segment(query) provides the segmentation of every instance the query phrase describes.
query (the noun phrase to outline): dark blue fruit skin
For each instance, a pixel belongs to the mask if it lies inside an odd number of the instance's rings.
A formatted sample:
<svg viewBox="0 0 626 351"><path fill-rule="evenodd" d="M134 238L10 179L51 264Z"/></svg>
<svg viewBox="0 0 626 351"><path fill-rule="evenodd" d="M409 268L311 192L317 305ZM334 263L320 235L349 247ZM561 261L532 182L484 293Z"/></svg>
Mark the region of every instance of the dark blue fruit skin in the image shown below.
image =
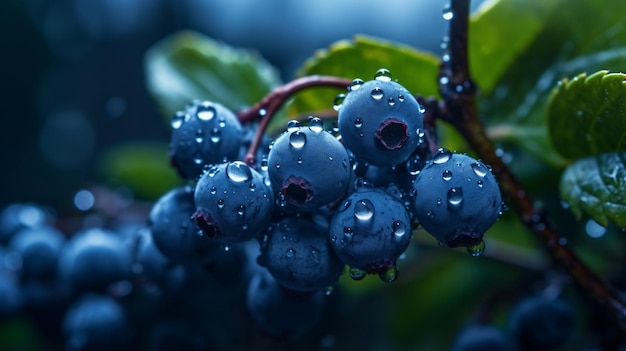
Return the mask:
<svg viewBox="0 0 626 351"><path fill-rule="evenodd" d="M270 223L274 207L274 201L271 189L260 174L240 161L236 161L211 167L200 177L195 189L194 200L196 211L193 216L199 228L210 238L229 243L242 242L254 238L264 231Z"/></svg>
<svg viewBox="0 0 626 351"><path fill-rule="evenodd" d="M331 245L341 260L352 268L360 269L370 273L375 273L394 266L398 258L406 249L410 243L411 237L411 224L408 212L399 199L378 188L360 187L341 203L331 219L329 230L329 236ZM371 217L368 215L371 209Z"/></svg>
<svg viewBox="0 0 626 351"><path fill-rule="evenodd" d="M46 225L50 224L51 219L49 214L39 205L28 203L12 203L3 208L0 214L0 244L5 244L10 240L12 236L20 230L29 227Z"/></svg>
<svg viewBox="0 0 626 351"><path fill-rule="evenodd" d="M503 331L492 325L486 325L474 324L466 327L460 331L451 347L450 351L516 351L511 341Z"/></svg>
<svg viewBox="0 0 626 351"><path fill-rule="evenodd" d="M90 293L83 296L72 305L68 309L63 321L62 328L66 338L66 350L113 350L122 348L128 344L129 340L129 327L127 321L127 317L123 309L116 301L109 297Z"/></svg>
<svg viewBox="0 0 626 351"><path fill-rule="evenodd" d="M194 179L201 174L205 165L219 163L236 159L239 154L242 140L244 133L241 125L234 113L219 103L197 100L186 106L184 110L176 112L172 120L172 133L169 148L171 163L184 179Z"/></svg>
<svg viewBox="0 0 626 351"><path fill-rule="evenodd" d="M450 247L471 246L477 245L482 239L483 235L496 221L501 213L502 201L501 194L496 180L487 166L467 155L453 153L444 149L440 149L421 171L414 182L415 198L413 202L414 213L421 226L429 233L442 243ZM461 203L455 203L460 197ZM440 162L449 157L448 161Z"/></svg>
<svg viewBox="0 0 626 351"><path fill-rule="evenodd" d="M55 228L47 226L36 226L23 228L13 236L9 244L9 249L20 255L22 262L20 274L25 279L49 279L54 277L56 273L58 260L60 253L65 242L65 238L63 234Z"/></svg>
<svg viewBox="0 0 626 351"><path fill-rule="evenodd" d="M4 317L11 316L18 312L22 306L22 296L19 283L17 278L13 272L4 269L0 269L0 318ZM4 258L2 253L0 251L0 259Z"/></svg>
<svg viewBox="0 0 626 351"><path fill-rule="evenodd" d="M337 257L328 240L327 228L316 224L311 218L297 217L288 217L273 225L266 242L262 244L259 262L264 265L281 285L289 289L299 291L312 291L326 288L335 284L344 270L344 263Z"/></svg>
<svg viewBox="0 0 626 351"><path fill-rule="evenodd" d="M98 228L93 228L75 234L69 239L61 252L58 269L60 278L70 287L78 291L100 290L105 289L111 284L119 281L128 279L131 275L132 269L132 258L130 245L121 237L117 233Z"/></svg>
<svg viewBox="0 0 626 351"><path fill-rule="evenodd" d="M542 296L530 296L519 301L513 308L510 313L507 326L509 333L513 339L517 341L524 350L550 350L554 348L561 347L567 343L573 335L576 323L573 308L565 300L559 299L552 299Z"/></svg>
<svg viewBox="0 0 626 351"><path fill-rule="evenodd" d="M299 127L287 131L279 136L274 142L268 156L268 172L278 201L284 197L284 201L302 211L311 211L335 201L345 194L351 177L351 169L348 151L335 137L319 128L311 127Z"/></svg>
<svg viewBox="0 0 626 351"><path fill-rule="evenodd" d="M346 147L351 150L358 159L375 165L386 166L394 165L407 160L422 140L417 129L423 129L423 116L420 105L407 89L396 82L373 79L363 84L356 90L352 89L346 96L338 112L338 125L342 140ZM395 121L394 128L387 129L379 138L377 134L385 124L391 121ZM372 91L382 91L382 96L379 100L372 97ZM381 140L387 140L383 144Z"/></svg>
<svg viewBox="0 0 626 351"><path fill-rule="evenodd" d="M325 302L325 295L321 290L313 292L293 292L281 286L268 271L263 271L253 276L248 286L246 297L246 305L253 319L261 330L275 338L286 339L300 336L310 330L320 320Z"/></svg>
<svg viewBox="0 0 626 351"><path fill-rule="evenodd" d="M195 222L191 217L196 209L194 201L194 189L187 186L172 189L158 199L154 204L149 214L148 226L153 236L154 243L159 250L174 263L180 264L201 262L206 259L212 252L220 249L220 244L198 234L199 230Z"/></svg>

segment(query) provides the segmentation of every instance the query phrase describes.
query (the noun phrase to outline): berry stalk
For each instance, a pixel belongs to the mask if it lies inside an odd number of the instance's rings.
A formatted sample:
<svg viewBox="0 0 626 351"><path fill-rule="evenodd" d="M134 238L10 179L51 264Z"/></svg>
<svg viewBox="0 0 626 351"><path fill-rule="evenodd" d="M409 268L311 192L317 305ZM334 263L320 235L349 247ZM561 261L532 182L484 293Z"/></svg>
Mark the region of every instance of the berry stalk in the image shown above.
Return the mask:
<svg viewBox="0 0 626 351"><path fill-rule="evenodd" d="M567 244L567 240L550 222L546 213L535 207L533 200L495 151L495 147L486 134L484 126L480 120L475 98L475 91L468 64L468 49L467 45L469 10L469 0L451 0L450 6L451 16L449 30L449 55L444 56L440 69L439 89L444 100L438 111L438 117L454 126L464 137L472 148L484 162L491 165L497 178L506 201L513 207L520 218L543 244L549 255L569 273L582 290L604 307L618 322L622 330L626 330L626 304L610 287L582 262L573 250Z"/></svg>

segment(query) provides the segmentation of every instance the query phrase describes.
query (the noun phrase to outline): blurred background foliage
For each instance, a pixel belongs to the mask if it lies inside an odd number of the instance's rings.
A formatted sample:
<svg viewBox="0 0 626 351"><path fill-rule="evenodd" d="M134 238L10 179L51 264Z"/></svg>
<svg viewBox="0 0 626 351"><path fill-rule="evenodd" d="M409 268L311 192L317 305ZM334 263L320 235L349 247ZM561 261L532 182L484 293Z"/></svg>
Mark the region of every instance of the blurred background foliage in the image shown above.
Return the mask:
<svg viewBox="0 0 626 351"><path fill-rule="evenodd" d="M169 116L192 98L215 99L236 110L254 103L274 87L299 75L319 74L368 79L382 66L412 92L427 97L437 95L437 66L445 50L446 21L441 16L446 1L338 1L295 2L238 0L234 1L9 0L0 3L3 83L5 87L1 153L4 166L0 205L29 200L51 206L60 216L82 214L74 202L77 191L103 184L136 202L150 202L180 182L168 163ZM626 71L626 24L621 17L626 8L622 1L587 2L504 0L471 3L474 11L470 26L470 65L479 90L479 105L490 136L498 146L498 152L561 230L567 241L598 274L614 284L626 286L623 230L608 221L605 228L579 210L576 217L563 205L559 191L560 175L577 160L569 159L553 146L553 141L571 138L566 129L550 130L547 122L561 111L548 114L550 94L560 81L604 69L613 72ZM578 334L564 350L589 342L589 318L594 307L572 288L569 279L553 267L540 244L509 210L486 235L486 253L480 258L471 257L463 250L442 249L423 231L414 232L414 243L399 264L400 278L391 286L370 278L355 283L345 276L332 298L323 321L300 345L309 349L357 350L445 350L460 327L471 320L487 319L503 324L509 307L524 293L548 289L561 290L578 308ZM298 95L288 106L275 130L287 119L331 111L337 89L314 89ZM458 135L444 124L439 122L440 144L453 150L472 153ZM22 319L0 327L0 341L35 333ZM623 114L610 117L623 121Z"/></svg>

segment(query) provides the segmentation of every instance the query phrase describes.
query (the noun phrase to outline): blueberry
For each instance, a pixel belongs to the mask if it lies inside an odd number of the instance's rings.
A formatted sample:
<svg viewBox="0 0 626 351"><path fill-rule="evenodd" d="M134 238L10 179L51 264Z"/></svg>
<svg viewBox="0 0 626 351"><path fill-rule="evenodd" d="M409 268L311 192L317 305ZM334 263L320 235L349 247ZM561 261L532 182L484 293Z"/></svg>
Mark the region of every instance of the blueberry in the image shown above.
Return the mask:
<svg viewBox="0 0 626 351"><path fill-rule="evenodd" d="M8 242L12 236L20 230L25 228L50 224L51 216L44 208L38 205L29 203L12 203L3 208L0 214L0 245Z"/></svg>
<svg viewBox="0 0 626 351"><path fill-rule="evenodd" d="M279 194L275 197L283 207L285 202L294 206L299 210L306 211L314 210L330 203L345 195L351 175L351 170L348 152L345 148L335 137L323 130L322 121L318 118L312 118L309 127L300 127L296 121L291 121L286 132L280 135L274 142L268 156L268 172L275 191Z"/></svg>
<svg viewBox="0 0 626 351"><path fill-rule="evenodd" d="M415 194L413 206L414 213L421 226L441 243L451 247L474 247L482 243L483 234L495 223L501 213L502 201L501 194L497 183L489 168L483 163L469 156L452 152L441 147L434 153L433 157L418 175L413 185Z"/></svg>
<svg viewBox="0 0 626 351"><path fill-rule="evenodd" d="M456 337L450 350L453 351L515 351L513 344L508 338L504 332L495 326L491 325L476 324L472 324L463 328Z"/></svg>
<svg viewBox="0 0 626 351"><path fill-rule="evenodd" d="M296 217L288 217L273 225L267 239L262 245L259 263L265 265L270 272L281 285L289 289L299 291L312 291L326 288L335 284L344 269L344 264L337 256L328 242L327 225L325 227L315 222L310 218L300 216Z"/></svg>
<svg viewBox="0 0 626 351"><path fill-rule="evenodd" d="M219 244L199 234L199 229L191 217L196 210L194 200L194 189L187 186L174 188L160 197L154 204L149 214L149 228L156 246L160 251L174 263L189 263L200 262L207 259L211 252L220 249Z"/></svg>
<svg viewBox="0 0 626 351"><path fill-rule="evenodd" d="M196 211L193 216L202 232L210 238L226 242L242 242L258 236L269 225L274 208L274 202L271 190L259 173L242 162L235 161L210 167L200 178L196 186L194 197Z"/></svg>
<svg viewBox="0 0 626 351"><path fill-rule="evenodd" d="M194 100L191 104L187 105L184 110L176 112L171 121L172 129L171 141L169 146L171 163L184 179L194 179L200 175L205 165L235 160L239 155L243 133L242 127L235 114L221 104L215 102Z"/></svg>
<svg viewBox="0 0 626 351"><path fill-rule="evenodd" d="M381 189L364 186L360 186L349 197L342 201L333 216L330 223L329 234L330 241L333 248L343 262L350 266L350 275L356 279L361 278L366 273L378 273L385 281L393 281L397 272L395 268L397 259L406 249L410 243L411 237L411 224L409 214L400 200Z"/></svg>
<svg viewBox="0 0 626 351"><path fill-rule="evenodd" d="M523 349L540 351L545 350L549 350L560 347L566 344L574 334L575 324L575 316L572 306L566 301L559 298L553 299L543 296L529 296L517 302L511 311L508 320L507 328L513 339L517 341Z"/></svg>
<svg viewBox="0 0 626 351"><path fill-rule="evenodd" d="M22 277L28 279L32 278L37 279L53 279L57 271L57 265L59 256L65 241L64 235L59 231L53 227L47 226L35 226L22 229L13 236L9 244L9 248L21 258L21 267L20 271Z"/></svg>
<svg viewBox="0 0 626 351"><path fill-rule="evenodd" d="M0 268L0 318L14 315L19 311L22 306L23 298L21 293L19 281L14 273ZM0 254L0 259L3 259L2 254Z"/></svg>
<svg viewBox="0 0 626 351"><path fill-rule="evenodd" d="M388 166L406 161L419 144L423 141L423 120L422 107L407 89L398 83L380 77L363 83L353 85L340 106L338 112L338 126L343 142L355 155L359 159L375 165Z"/></svg>

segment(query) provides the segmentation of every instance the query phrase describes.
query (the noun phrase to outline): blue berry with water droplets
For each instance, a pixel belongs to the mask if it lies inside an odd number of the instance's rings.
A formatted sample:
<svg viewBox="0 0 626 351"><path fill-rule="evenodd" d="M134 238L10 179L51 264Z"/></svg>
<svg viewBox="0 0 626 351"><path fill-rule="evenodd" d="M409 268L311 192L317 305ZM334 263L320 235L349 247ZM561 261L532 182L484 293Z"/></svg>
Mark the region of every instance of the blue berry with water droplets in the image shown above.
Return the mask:
<svg viewBox="0 0 626 351"><path fill-rule="evenodd" d="M383 75L375 79L352 86L338 110L338 125L343 143L352 151L359 160L381 166L389 166L406 161L416 148L423 140L423 108L405 87Z"/></svg>
<svg viewBox="0 0 626 351"><path fill-rule="evenodd" d="M357 269L369 273L385 273L390 269L394 269L398 258L407 249L411 239L411 224L409 215L403 203L397 198L381 189L361 186L341 203L331 218L329 233L331 245L341 260L353 269Z"/></svg>
<svg viewBox="0 0 626 351"><path fill-rule="evenodd" d="M484 233L494 224L500 215L502 204L501 193L496 180L490 170L484 163L469 156L452 152L444 148L440 148L434 153L432 158L418 175L413 185L415 197L413 201L413 212L420 225L441 243L450 247L473 247L481 244Z"/></svg>
<svg viewBox="0 0 626 351"><path fill-rule="evenodd" d="M274 208L274 200L271 189L265 182L261 174L241 161L234 161L210 167L200 178L195 188L194 199L196 210L192 216L196 222L199 229L210 238L228 243L241 242L254 238L264 231L270 223Z"/></svg>
<svg viewBox="0 0 626 351"><path fill-rule="evenodd" d="M172 133L169 148L170 162L177 170L180 176L186 179L195 179L201 174L205 165L220 163L227 161L235 160L239 154L244 134L241 124L234 113L221 104L215 102L195 100L182 110L175 113L171 121Z"/></svg>
<svg viewBox="0 0 626 351"><path fill-rule="evenodd" d="M312 118L309 127L300 127L296 121L290 122L288 129L275 140L268 155L268 173L280 204L283 206L287 203L302 211L311 211L337 200L346 193L351 175L351 168L348 151L337 139L323 129L322 121L318 118Z"/></svg>
<svg viewBox="0 0 626 351"><path fill-rule="evenodd" d="M265 266L280 284L289 289L299 291L312 291L326 288L335 284L344 270L344 263L337 257L328 240L328 225L323 225L303 216L288 217L274 224L261 248L261 254L259 258L259 263Z"/></svg>

